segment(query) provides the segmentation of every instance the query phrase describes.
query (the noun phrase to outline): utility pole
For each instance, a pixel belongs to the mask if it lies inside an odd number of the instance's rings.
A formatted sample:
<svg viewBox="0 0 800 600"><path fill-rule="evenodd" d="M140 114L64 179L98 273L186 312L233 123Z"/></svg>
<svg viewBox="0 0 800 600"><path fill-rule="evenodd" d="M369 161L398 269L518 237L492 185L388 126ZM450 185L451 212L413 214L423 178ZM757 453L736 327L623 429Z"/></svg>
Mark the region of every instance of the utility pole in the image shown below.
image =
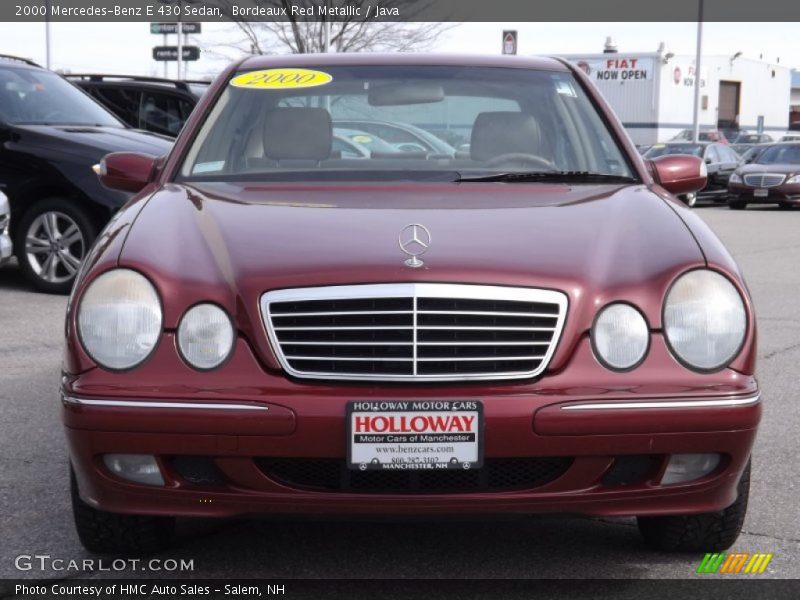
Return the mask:
<svg viewBox="0 0 800 600"><path fill-rule="evenodd" d="M697 143L699 139L699 117L700 89L701 79L700 75L702 52L703 5L704 0L699 0L699 11L697 29L697 38L695 66L694 89L693 124L692 142Z"/></svg>
<svg viewBox="0 0 800 600"><path fill-rule="evenodd" d="M325 16L323 23L323 50L326 54L330 52L330 32L331 34L330 25L330 0L325 0L325 5L326 9Z"/></svg>
<svg viewBox="0 0 800 600"><path fill-rule="evenodd" d="M50 10L50 0L46 0L45 7L46 10L45 27L46 63L46 67L49 71L51 68L51 33Z"/></svg>

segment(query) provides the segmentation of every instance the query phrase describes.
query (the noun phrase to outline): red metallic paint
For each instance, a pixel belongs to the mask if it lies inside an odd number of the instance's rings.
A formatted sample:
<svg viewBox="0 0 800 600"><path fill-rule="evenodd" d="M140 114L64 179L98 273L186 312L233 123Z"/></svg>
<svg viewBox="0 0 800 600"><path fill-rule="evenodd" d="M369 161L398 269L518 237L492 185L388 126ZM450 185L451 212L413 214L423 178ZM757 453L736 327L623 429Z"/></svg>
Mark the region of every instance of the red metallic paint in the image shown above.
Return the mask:
<svg viewBox="0 0 800 600"><path fill-rule="evenodd" d="M694 156L684 155L666 155L656 158L651 161L658 182L664 189L673 194L682 194L698 192L706 186L707 177L701 174L702 159Z"/></svg>
<svg viewBox="0 0 800 600"><path fill-rule="evenodd" d="M270 409L256 415L211 409L187 411L64 405L63 419L82 498L98 508L125 513L221 516L264 512L373 513L530 512L563 511L608 515L678 514L715 511L730 504L753 443L761 404L746 407L573 412L560 410L563 405L582 402L745 397L759 392L755 378L755 323L750 299L734 261L707 226L655 182L613 113L581 71L556 60L499 57L327 55L253 58L228 68L215 82L187 123L164 167L106 229L75 286L68 313L62 393L81 398L257 403ZM453 64L572 70L598 107L642 184L577 186L529 183L349 184L176 184L174 173L204 117L233 71L277 66L382 63ZM439 384L368 384L296 381L283 375L270 347L258 309L259 295L274 288L398 281L461 282L560 289L569 295L569 312L558 348L545 375L537 380ZM476 399L484 402L486 456L574 456L577 460L561 478L538 489L522 492L400 496L310 492L291 489L269 480L255 465L253 457L345 457L345 403L354 400L410 397ZM164 302L165 331L156 350L145 363L128 373L111 373L95 366L79 345L75 331L76 305L87 285L103 271L119 266L137 269L149 276ZM726 368L706 375L687 370L670 355L661 333L661 307L665 290L684 271L705 266L724 273L742 293L749 318L747 336L740 355ZM645 316L651 329L651 347L641 366L626 374L603 369L591 352L588 333L597 309L617 299L635 304ZM174 331L183 312L198 301L216 302L233 316L239 335L232 358L214 372L197 372L182 362L175 348ZM211 456L230 482L221 489L192 487L166 469L167 487L157 488L124 483L103 469L99 456L113 452ZM619 489L600 483L616 455L669 453L718 452L726 456L719 470L696 482L661 488L654 479ZM432 231L434 239L422 269L407 269L396 243L398 231L409 222L422 222Z"/></svg>
<svg viewBox="0 0 800 600"><path fill-rule="evenodd" d="M127 192L138 193L154 179L156 165L158 158L147 154L128 152L119 152L106 155L101 161L99 178L102 183L109 188Z"/></svg>

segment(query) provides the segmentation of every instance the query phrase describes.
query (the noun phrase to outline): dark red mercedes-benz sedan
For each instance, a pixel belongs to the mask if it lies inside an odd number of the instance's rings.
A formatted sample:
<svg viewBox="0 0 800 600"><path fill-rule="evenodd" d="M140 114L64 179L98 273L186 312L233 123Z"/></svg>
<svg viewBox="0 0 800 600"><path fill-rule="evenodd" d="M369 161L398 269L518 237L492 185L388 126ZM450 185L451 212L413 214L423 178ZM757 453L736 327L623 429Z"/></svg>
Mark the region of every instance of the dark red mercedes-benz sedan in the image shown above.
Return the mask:
<svg viewBox="0 0 800 600"><path fill-rule="evenodd" d="M62 385L63 417L70 449L75 520L82 543L93 552L145 552L168 541L176 517L290 513L430 515L557 512L636 516L647 542L660 549L720 550L732 544L740 531L748 500L749 459L762 407L754 373L756 328L751 300L736 264L710 230L672 195L695 192L705 186L705 166L694 156L667 156L644 162L585 74L561 60L500 57L353 54L247 58L224 71L204 97L165 160L138 154L111 154L95 169L108 187L139 192L100 235L75 285L68 309ZM421 131L441 139L441 153L404 138ZM357 154L337 144L337 136L369 149Z"/></svg>

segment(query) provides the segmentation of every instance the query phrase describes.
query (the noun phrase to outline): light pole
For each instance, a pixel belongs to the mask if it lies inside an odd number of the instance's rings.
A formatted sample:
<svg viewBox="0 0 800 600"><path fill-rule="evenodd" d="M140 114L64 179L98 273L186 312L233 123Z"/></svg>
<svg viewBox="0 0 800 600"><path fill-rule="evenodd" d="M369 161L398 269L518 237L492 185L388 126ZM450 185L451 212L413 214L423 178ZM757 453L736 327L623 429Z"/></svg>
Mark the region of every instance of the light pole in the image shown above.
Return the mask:
<svg viewBox="0 0 800 600"><path fill-rule="evenodd" d="M697 41L695 66L694 89L693 124L692 142L697 143L699 139L699 114L700 92L700 86L701 80L700 75L702 52L703 5L704 0L699 0L699 11L697 29Z"/></svg>
<svg viewBox="0 0 800 600"><path fill-rule="evenodd" d="M45 59L46 67L49 71L51 68L51 33L50 10L50 0L46 0L45 5L46 12L45 27L45 35L46 55Z"/></svg>
<svg viewBox="0 0 800 600"><path fill-rule="evenodd" d="M325 8L326 6L325 17L323 23L323 30L324 34L323 43L323 50L326 54L330 52L330 32L331 34L330 25L330 0L325 0Z"/></svg>

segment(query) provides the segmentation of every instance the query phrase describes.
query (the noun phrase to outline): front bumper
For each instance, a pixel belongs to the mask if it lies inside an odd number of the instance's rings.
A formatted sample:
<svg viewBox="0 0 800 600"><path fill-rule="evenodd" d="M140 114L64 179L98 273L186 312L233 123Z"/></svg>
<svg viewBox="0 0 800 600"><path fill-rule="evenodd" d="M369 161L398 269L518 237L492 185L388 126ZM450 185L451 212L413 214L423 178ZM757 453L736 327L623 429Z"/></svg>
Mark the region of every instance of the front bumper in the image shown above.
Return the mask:
<svg viewBox="0 0 800 600"><path fill-rule="evenodd" d="M620 374L617 388L592 384L608 374L593 359L587 342L581 343L570 366L533 384L497 384L402 386L304 384L262 373L257 380L247 380L253 358L245 343L239 346L224 375L202 374L205 380L194 389L175 384L162 386L142 375L112 375L94 370L63 380L63 420L82 499L97 508L120 513L218 517L267 513L424 514L565 512L592 515L649 515L711 512L723 508L735 501L737 481L749 458L762 408L755 379L729 370L712 375L693 374L658 385L642 384L644 374ZM564 469L542 484L508 490L385 493L380 490L322 489L274 477L263 460L282 460L305 465L344 460L346 453L345 408L348 401L409 398L417 400L445 398L482 401L484 413L484 457L488 461L564 458ZM113 476L102 463L103 453L151 454L157 456L166 482L163 488L130 483ZM692 482L667 486L658 485L669 455L677 453L718 453L723 457L718 467L708 475ZM221 478L215 482L191 482L175 464L175 458L197 457L211 463ZM622 482L608 475L633 456L644 459L650 465L637 476ZM654 342L647 360L650 375L659 375L659 366L672 361L662 343ZM181 379L177 366L171 381Z"/></svg>
<svg viewBox="0 0 800 600"><path fill-rule="evenodd" d="M773 204L800 205L800 184L783 185L767 188L767 196L755 196L756 188L739 184L729 184L728 190L730 199L747 202L749 204Z"/></svg>

